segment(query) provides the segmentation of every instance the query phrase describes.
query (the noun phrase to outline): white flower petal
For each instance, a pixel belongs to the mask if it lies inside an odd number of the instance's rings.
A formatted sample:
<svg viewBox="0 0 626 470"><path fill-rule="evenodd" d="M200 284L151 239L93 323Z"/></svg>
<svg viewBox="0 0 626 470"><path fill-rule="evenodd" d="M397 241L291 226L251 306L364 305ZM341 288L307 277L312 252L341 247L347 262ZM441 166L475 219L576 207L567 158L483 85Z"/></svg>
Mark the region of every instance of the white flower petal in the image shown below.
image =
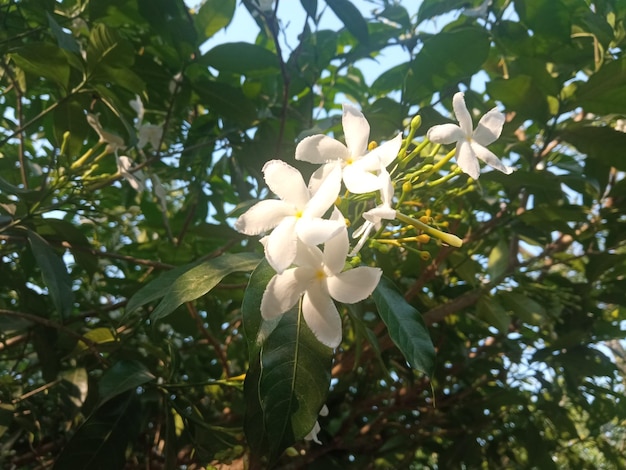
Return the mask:
<svg viewBox="0 0 626 470"><path fill-rule="evenodd" d="M308 202L304 208L303 213L303 217L320 217L336 202L341 186L341 167L335 164L330 170L315 193Z"/></svg>
<svg viewBox="0 0 626 470"><path fill-rule="evenodd" d="M354 248L349 254L349 256L355 256L361 249L364 245L371 232L374 228L374 224L368 221L367 221L362 225L353 233L353 237L356 238L360 236L360 238L357 244Z"/></svg>
<svg viewBox="0 0 626 470"><path fill-rule="evenodd" d="M317 245L325 242L345 228L345 221L336 221L317 218L303 218L305 217L299 219L296 227L296 231L298 238L308 245Z"/></svg>
<svg viewBox="0 0 626 470"><path fill-rule="evenodd" d="M343 173L343 180L348 190L355 194L361 194L376 191L380 189L380 181L377 176L369 172L365 171L357 165L353 165L345 166Z"/></svg>
<svg viewBox="0 0 626 470"><path fill-rule="evenodd" d="M394 220L396 217L396 211L387 205L383 204L372 209L364 213L363 216L366 220L371 222L375 224L375 225L379 225L383 219L388 220Z"/></svg>
<svg viewBox="0 0 626 470"><path fill-rule="evenodd" d="M303 302L303 316L308 326L320 342L331 348L335 348L340 344L342 336L342 322L336 307L320 282L313 282L308 287L304 295Z"/></svg>
<svg viewBox="0 0 626 470"><path fill-rule="evenodd" d="M396 159L402 144L402 135L400 132L396 137L391 140L385 142L368 153L364 158L369 160L372 159L372 162L375 166L369 170L378 170L380 166L386 167ZM379 159L379 163L375 162Z"/></svg>
<svg viewBox="0 0 626 470"><path fill-rule="evenodd" d="M313 279L315 272L309 268L293 268L285 271L272 277L264 292L261 303L261 314L264 319L269 320L278 317L295 305L306 289L308 283Z"/></svg>
<svg viewBox="0 0 626 470"><path fill-rule="evenodd" d="M359 158L366 153L367 149L370 130L369 124L363 114L356 108L349 104L343 104L343 110L342 123L346 144L351 157L355 159Z"/></svg>
<svg viewBox="0 0 626 470"><path fill-rule="evenodd" d="M466 106L463 92L457 92L453 97L453 110L461 128L466 136L471 136L473 127L471 116Z"/></svg>
<svg viewBox="0 0 626 470"><path fill-rule="evenodd" d="M286 217L295 215L295 210L292 205L280 200L265 200L257 203L238 218L234 225L235 229L241 233L251 236L260 234L275 227Z"/></svg>
<svg viewBox="0 0 626 470"><path fill-rule="evenodd" d="M351 304L362 300L368 297L377 286L382 274L382 269L362 266L344 272L332 277L327 278L327 285L330 296L338 301Z"/></svg>
<svg viewBox="0 0 626 470"><path fill-rule="evenodd" d="M458 165L464 172L474 179L478 179L480 169L478 161L469 142L465 140L459 142L456 148L456 160Z"/></svg>
<svg viewBox="0 0 626 470"><path fill-rule="evenodd" d="M295 157L296 159L318 164L326 163L335 160L347 160L350 155L347 147L343 144L335 139L321 134L317 134L304 139L296 146Z"/></svg>
<svg viewBox="0 0 626 470"><path fill-rule="evenodd" d="M282 200L293 204L300 209L304 208L310 198L310 193L299 171L281 160L271 160L265 164L262 170L264 174L264 178L269 188Z"/></svg>
<svg viewBox="0 0 626 470"><path fill-rule="evenodd" d="M497 110L497 108L493 108L481 118L473 134L473 139L479 144L485 146L489 145L499 138L505 121L505 115Z"/></svg>
<svg viewBox="0 0 626 470"><path fill-rule="evenodd" d="M121 176L128 181L132 188L138 192L142 192L145 188L145 183L144 185L145 177L143 172L139 170L134 172L129 171L133 168L132 161L129 157L125 156L120 156L116 158L118 170Z"/></svg>
<svg viewBox="0 0 626 470"><path fill-rule="evenodd" d="M380 190L381 194L381 198L384 205L390 206L391 204L394 192L392 183L390 175L388 171L383 167L380 172L378 177L380 182L381 188Z"/></svg>
<svg viewBox="0 0 626 470"><path fill-rule="evenodd" d="M441 144L450 144L466 138L466 137L462 129L458 126L454 124L443 124L441 125L437 125L430 128L427 133L427 137L431 142Z"/></svg>
<svg viewBox="0 0 626 470"><path fill-rule="evenodd" d="M315 195L319 189L322 183L326 178L330 174L334 171L336 167L339 167L339 171L341 172L341 163L338 161L333 161L320 166L311 176L308 186L309 190L312 195Z"/></svg>
<svg viewBox="0 0 626 470"><path fill-rule="evenodd" d="M317 270L322 266L323 260L323 255L321 250L316 246L312 245L308 245L302 242L303 241L298 241L297 246L297 251L296 256L294 260L294 264L298 266L305 266L313 268Z"/></svg>
<svg viewBox="0 0 626 470"><path fill-rule="evenodd" d="M331 238L327 240L324 246L323 258L323 262L329 272L333 274L340 273L343 269L344 265L349 249L349 240L343 216L339 213L344 228Z"/></svg>
<svg viewBox="0 0 626 470"><path fill-rule="evenodd" d="M297 243L297 238L295 230L296 223L298 218L291 216L283 219L267 238L265 245L265 255L269 263L276 272L280 274L293 263L296 255Z"/></svg>
<svg viewBox="0 0 626 470"><path fill-rule="evenodd" d="M514 170L514 168L506 166L499 160L495 154L486 148L472 141L471 145L472 149L476 156L490 166L506 174L511 174Z"/></svg>

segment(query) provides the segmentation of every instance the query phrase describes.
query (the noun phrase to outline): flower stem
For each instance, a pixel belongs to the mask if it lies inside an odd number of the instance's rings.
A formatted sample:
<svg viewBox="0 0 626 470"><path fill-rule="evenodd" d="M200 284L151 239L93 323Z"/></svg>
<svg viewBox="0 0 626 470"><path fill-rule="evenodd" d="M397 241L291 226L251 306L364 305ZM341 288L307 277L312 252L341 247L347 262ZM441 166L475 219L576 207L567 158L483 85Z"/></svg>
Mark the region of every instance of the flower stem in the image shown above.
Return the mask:
<svg viewBox="0 0 626 470"><path fill-rule="evenodd" d="M438 230L418 220L396 211L396 218L401 221L413 226L413 227L422 231L427 234L437 238L450 245L456 247L462 247L462 240L455 235Z"/></svg>

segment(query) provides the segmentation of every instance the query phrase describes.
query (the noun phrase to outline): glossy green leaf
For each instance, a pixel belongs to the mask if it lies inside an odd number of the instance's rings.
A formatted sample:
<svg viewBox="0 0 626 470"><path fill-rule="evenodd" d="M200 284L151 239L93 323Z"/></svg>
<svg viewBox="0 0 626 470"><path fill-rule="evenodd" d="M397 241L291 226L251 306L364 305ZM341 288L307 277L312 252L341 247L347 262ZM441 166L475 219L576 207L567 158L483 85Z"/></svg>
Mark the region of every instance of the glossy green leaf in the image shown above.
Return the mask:
<svg viewBox="0 0 626 470"><path fill-rule="evenodd" d="M32 43L20 47L11 53L11 57L18 67L19 67L27 73L38 79L42 77L49 79L61 86L62 88L67 89L70 75L70 67L65 56L60 48L50 43L44 43L32 44Z"/></svg>
<svg viewBox="0 0 626 470"><path fill-rule="evenodd" d="M505 334L509 332L510 318L507 312L495 297L484 296L479 299L476 308L477 316L489 325L494 327L501 333Z"/></svg>
<svg viewBox="0 0 626 470"><path fill-rule="evenodd" d="M429 333L419 312L408 303L390 280L383 277L372 294L380 316L387 327L389 336L400 350L410 366L431 376L434 368L435 351Z"/></svg>
<svg viewBox="0 0 626 470"><path fill-rule="evenodd" d="M626 160L622 152L626 145L626 133L617 131L609 127L589 126L572 126L571 128L565 129L558 132L559 136L564 140L572 144L581 152L586 154L591 158L597 159L606 164L617 168L623 171L626 170Z"/></svg>
<svg viewBox="0 0 626 470"><path fill-rule="evenodd" d="M52 467L55 470L106 470L124 468L127 447L136 436L140 423L141 409L135 393L131 391L117 396L100 406L77 430L66 445Z"/></svg>
<svg viewBox="0 0 626 470"><path fill-rule="evenodd" d="M425 20L435 17L456 9L459 9L466 6L468 2L465 0L424 0L420 5L418 12L418 24Z"/></svg>
<svg viewBox="0 0 626 470"><path fill-rule="evenodd" d="M330 384L330 370L332 362L333 351L318 341L306 324L297 306L282 315L279 323L266 340L261 351L261 375L258 387L260 400L264 414L264 420L269 446L270 461L276 459L285 449L304 437L310 432L318 417L319 412L326 401Z"/></svg>
<svg viewBox="0 0 626 470"><path fill-rule="evenodd" d="M234 43L220 44L208 51L200 58L200 62L204 65L208 65L220 71L225 71L254 76L279 72L279 65L278 58L275 53L263 47L253 44L242 42L236 42Z"/></svg>
<svg viewBox="0 0 626 470"><path fill-rule="evenodd" d="M72 281L67 271L65 264L46 240L36 233L28 230L28 238L31 249L42 274L43 280L54 305L57 311L62 318L68 318L73 308L74 296L72 289Z"/></svg>
<svg viewBox="0 0 626 470"><path fill-rule="evenodd" d="M496 79L489 81L486 85L488 91L491 97L500 101L505 105L508 110L515 110L515 112L520 114L522 118L529 118L536 119L542 122L547 120L549 116L549 108L547 99L543 92L536 86L532 77L524 75L518 75L509 79Z"/></svg>
<svg viewBox="0 0 626 470"><path fill-rule="evenodd" d="M104 327L99 328L95 328L83 334L82 336L94 343L98 345L101 345L109 343L114 343L118 341L118 339L111 329ZM79 340L76 345L74 349L73 354L78 354L89 350L90 346L83 341Z"/></svg>
<svg viewBox="0 0 626 470"><path fill-rule="evenodd" d="M331 9L342 22L348 31L353 35L363 44L369 44L369 35L367 23L357 8L348 0L326 0L326 2Z"/></svg>
<svg viewBox="0 0 626 470"><path fill-rule="evenodd" d="M98 383L99 395L99 402L102 404L114 397L129 391L135 391L136 388L149 382L156 378L148 369L145 365L138 361L124 359L117 362L103 374Z"/></svg>
<svg viewBox="0 0 626 470"><path fill-rule="evenodd" d="M101 65L113 67L130 67L134 61L134 51L132 46L114 29L108 27L102 23L98 23L91 31L88 45L86 53L87 62L89 70L93 72L97 67Z"/></svg>
<svg viewBox="0 0 626 470"><path fill-rule="evenodd" d="M411 66L412 76L406 83L406 91L407 99L418 101L433 94L453 85L462 80L469 80L471 76L479 71L488 57L490 42L490 38L483 29L469 27L448 32L442 32L424 41L423 47L412 62Z"/></svg>
<svg viewBox="0 0 626 470"><path fill-rule="evenodd" d="M252 271L259 262L258 256L250 253L241 253L239 254L225 254L217 258L212 259L178 272L174 279L172 275L162 276L156 279L136 293L129 301L127 313L131 312L138 307L158 298L164 297L151 314L151 319L155 321L170 314L183 303L194 300L204 295L212 289L227 275L233 272Z"/></svg>
<svg viewBox="0 0 626 470"><path fill-rule="evenodd" d="M246 98L241 89L225 83L214 81L202 77L194 83L194 89L203 101L203 104L208 108L209 112L214 114L215 118L224 117L241 124L249 124L257 118L256 108L253 102Z"/></svg>
<svg viewBox="0 0 626 470"><path fill-rule="evenodd" d="M317 13L317 0L300 0L300 2L302 6L306 12L308 16L314 19L316 19Z"/></svg>
<svg viewBox="0 0 626 470"><path fill-rule="evenodd" d="M46 12L50 28L56 40L59 47L68 51L75 54L80 54L80 47L77 42L72 35L63 30L62 28L55 19L53 15L48 12Z"/></svg>
<svg viewBox="0 0 626 470"><path fill-rule="evenodd" d="M519 318L526 323L531 325L542 326L548 321L547 313L544 307L527 295L520 292L516 292L502 291L503 292L498 292L497 297L503 306L511 311Z"/></svg>
<svg viewBox="0 0 626 470"><path fill-rule="evenodd" d="M601 114L618 113L622 113L626 106L626 89L622 85L626 80L626 57L621 57L606 64L598 71L589 77L586 82L577 82L576 87L575 96L565 104L564 110L571 110L577 107L581 107L587 112Z"/></svg>
<svg viewBox="0 0 626 470"><path fill-rule="evenodd" d="M262 318L260 309L263 293L271 279L276 273L264 257L252 273L247 287L244 296L242 304L242 312L244 331L247 343L251 363L257 355L263 343L277 324L279 320L275 320L267 321Z"/></svg>
<svg viewBox="0 0 626 470"><path fill-rule="evenodd" d="M77 408L82 407L87 397L89 387L88 380L88 375L85 368L80 367L74 369L61 372L59 376L64 383L66 390L66 395Z"/></svg>
<svg viewBox="0 0 626 470"><path fill-rule="evenodd" d="M202 5L197 13L194 17L194 23L199 34L203 34L205 39L212 37L215 33L229 25L235 12L236 0L206 0Z"/></svg>
<svg viewBox="0 0 626 470"><path fill-rule="evenodd" d="M500 239L496 245L492 249L490 255L489 253L487 270L492 280L498 279L506 272L509 265L509 247L507 241L504 239Z"/></svg>

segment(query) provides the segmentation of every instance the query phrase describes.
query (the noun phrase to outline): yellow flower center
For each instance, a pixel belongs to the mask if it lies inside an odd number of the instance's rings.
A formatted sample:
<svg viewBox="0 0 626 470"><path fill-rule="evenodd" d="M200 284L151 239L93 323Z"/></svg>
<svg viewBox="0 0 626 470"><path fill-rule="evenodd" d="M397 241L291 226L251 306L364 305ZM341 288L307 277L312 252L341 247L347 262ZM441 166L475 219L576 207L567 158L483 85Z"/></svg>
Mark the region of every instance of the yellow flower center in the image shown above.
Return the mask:
<svg viewBox="0 0 626 470"><path fill-rule="evenodd" d="M326 278L326 275L323 269L318 269L315 274L316 279L321 281L322 280Z"/></svg>

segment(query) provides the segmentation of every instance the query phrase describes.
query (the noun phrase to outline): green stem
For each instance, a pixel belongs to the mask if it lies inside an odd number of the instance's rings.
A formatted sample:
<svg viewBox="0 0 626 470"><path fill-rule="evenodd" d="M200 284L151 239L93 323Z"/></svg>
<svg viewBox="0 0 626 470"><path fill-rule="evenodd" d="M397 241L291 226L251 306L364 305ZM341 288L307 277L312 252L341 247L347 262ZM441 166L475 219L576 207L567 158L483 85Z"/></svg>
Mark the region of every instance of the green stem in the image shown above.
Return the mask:
<svg viewBox="0 0 626 470"><path fill-rule="evenodd" d="M461 239L454 235L449 233L443 232L428 225L418 220L396 211L396 218L401 221L413 226L413 227L422 231L427 234L437 238L454 247L461 247L463 243Z"/></svg>

